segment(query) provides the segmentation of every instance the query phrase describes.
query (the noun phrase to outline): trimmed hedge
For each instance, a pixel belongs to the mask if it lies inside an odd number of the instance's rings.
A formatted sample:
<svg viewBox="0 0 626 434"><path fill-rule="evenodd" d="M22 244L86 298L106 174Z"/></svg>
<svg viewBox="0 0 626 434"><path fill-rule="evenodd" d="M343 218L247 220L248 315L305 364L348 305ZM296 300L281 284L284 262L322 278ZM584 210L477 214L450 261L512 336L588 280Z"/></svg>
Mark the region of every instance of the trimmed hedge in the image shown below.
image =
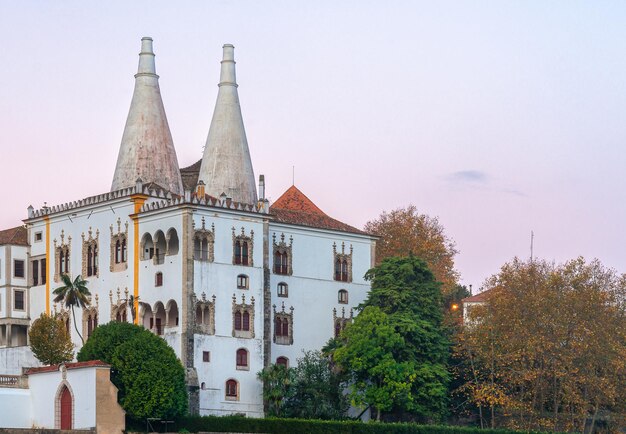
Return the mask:
<svg viewBox="0 0 626 434"><path fill-rule="evenodd" d="M478 428L451 426L419 425L408 423L379 423L375 422L365 423L358 421L331 421L275 418L256 419L237 416L226 416L222 417L210 416L188 416L177 420L174 427L170 426L170 431L177 431L185 429L192 433L196 433L201 431L220 432L281 434L479 434L514 434L520 432L509 430L500 429L494 430L482 430ZM145 424L141 428L145 430Z"/></svg>

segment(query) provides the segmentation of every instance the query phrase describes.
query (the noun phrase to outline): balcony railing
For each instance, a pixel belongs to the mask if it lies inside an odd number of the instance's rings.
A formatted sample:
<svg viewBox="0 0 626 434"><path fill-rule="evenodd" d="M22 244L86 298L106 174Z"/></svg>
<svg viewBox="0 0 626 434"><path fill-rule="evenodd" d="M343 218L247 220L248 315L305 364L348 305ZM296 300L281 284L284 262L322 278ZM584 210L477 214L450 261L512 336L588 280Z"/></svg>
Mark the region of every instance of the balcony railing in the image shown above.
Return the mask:
<svg viewBox="0 0 626 434"><path fill-rule="evenodd" d="M28 388L28 379L26 376L16 375L0 375L0 387L7 388Z"/></svg>

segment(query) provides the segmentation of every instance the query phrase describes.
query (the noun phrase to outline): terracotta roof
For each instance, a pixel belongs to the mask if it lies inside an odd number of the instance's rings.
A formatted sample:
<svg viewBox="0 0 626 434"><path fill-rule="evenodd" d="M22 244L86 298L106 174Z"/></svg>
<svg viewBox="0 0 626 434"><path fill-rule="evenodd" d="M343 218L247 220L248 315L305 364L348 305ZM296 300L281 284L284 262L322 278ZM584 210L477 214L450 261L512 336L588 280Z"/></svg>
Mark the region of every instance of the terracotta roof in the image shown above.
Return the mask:
<svg viewBox="0 0 626 434"><path fill-rule="evenodd" d="M99 360L94 360L90 361L82 362L66 363L65 365L66 369L70 370L73 369L77 369L89 367L110 367L110 365ZM28 369L25 373L25 375L47 372L53 372L59 370L60 365L50 365L46 366L33 368Z"/></svg>
<svg viewBox="0 0 626 434"><path fill-rule="evenodd" d="M26 228L23 226L19 226L17 227L1 231L0 232L0 245L11 245L28 246L28 237Z"/></svg>
<svg viewBox="0 0 626 434"><path fill-rule="evenodd" d="M194 191L197 185L202 158L195 163L187 167L180 169L183 185L185 190L189 190Z"/></svg>
<svg viewBox="0 0 626 434"><path fill-rule="evenodd" d="M465 298L460 301L463 303L475 303L486 302L489 296L493 290L493 288L488 290L487 290L475 295L468 297Z"/></svg>
<svg viewBox="0 0 626 434"><path fill-rule="evenodd" d="M275 201L270 208L270 214L274 216L277 222L341 231L367 235L367 233L330 217L326 214L295 186L292 186Z"/></svg>

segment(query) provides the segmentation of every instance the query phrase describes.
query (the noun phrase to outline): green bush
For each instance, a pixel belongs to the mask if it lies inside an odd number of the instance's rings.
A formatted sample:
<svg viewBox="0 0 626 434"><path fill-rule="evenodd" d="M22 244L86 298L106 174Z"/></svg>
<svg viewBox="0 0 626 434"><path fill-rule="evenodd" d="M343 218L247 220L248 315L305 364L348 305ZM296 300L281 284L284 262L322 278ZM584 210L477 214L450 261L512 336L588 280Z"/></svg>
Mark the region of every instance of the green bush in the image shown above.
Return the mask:
<svg viewBox="0 0 626 434"><path fill-rule="evenodd" d="M258 419L235 416L220 417L210 416L188 416L176 421L176 430L186 429L191 432L209 431L214 432L236 432L276 434L513 434L519 432L508 430L482 430L477 428L450 426L420 425L407 423L383 423L375 422L365 423L358 421L331 421L275 418Z"/></svg>
<svg viewBox="0 0 626 434"><path fill-rule="evenodd" d="M164 340L141 327L125 323L111 322L97 328L76 358L80 361L99 359L112 365L111 380L118 388L118 400L129 418L138 420L150 417L171 418L187 414L187 395L184 369L173 350Z"/></svg>

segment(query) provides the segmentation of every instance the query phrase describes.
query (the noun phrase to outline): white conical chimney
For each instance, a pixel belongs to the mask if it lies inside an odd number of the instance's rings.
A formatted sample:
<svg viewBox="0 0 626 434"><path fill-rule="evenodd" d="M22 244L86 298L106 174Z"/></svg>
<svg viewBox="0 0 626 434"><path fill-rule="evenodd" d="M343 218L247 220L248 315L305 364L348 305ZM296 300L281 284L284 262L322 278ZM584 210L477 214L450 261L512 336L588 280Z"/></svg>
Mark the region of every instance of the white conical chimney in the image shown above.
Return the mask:
<svg viewBox="0 0 626 434"><path fill-rule="evenodd" d="M254 174L242 117L237 88L233 45L227 44L223 46L223 54L218 95L199 173L199 180L204 180L206 193L217 198L223 193L235 201L250 204L257 204L257 195Z"/></svg>
<svg viewBox="0 0 626 434"><path fill-rule="evenodd" d="M138 72L135 76L135 88L121 143L111 191L134 186L137 179L141 178L144 184L153 182L178 195L183 195L183 187L175 149L164 109L155 67L155 57L152 46L152 39L144 36L139 57Z"/></svg>

